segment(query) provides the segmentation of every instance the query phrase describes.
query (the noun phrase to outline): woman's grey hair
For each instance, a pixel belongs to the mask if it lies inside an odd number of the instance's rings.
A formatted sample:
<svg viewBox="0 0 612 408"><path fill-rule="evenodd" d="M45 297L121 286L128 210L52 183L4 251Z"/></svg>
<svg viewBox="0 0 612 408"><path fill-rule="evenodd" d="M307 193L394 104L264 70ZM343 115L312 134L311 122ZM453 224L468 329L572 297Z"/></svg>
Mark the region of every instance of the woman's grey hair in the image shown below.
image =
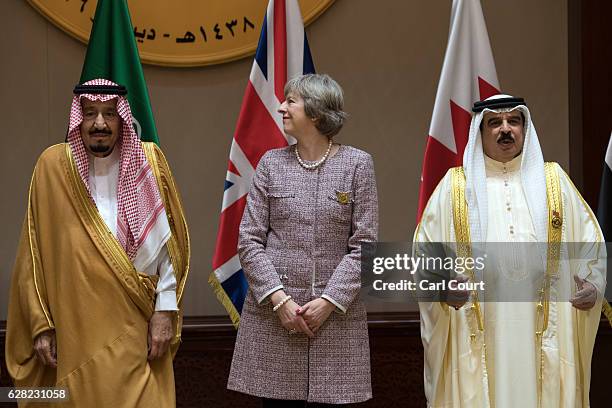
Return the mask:
<svg viewBox="0 0 612 408"><path fill-rule="evenodd" d="M303 100L305 112L309 118L316 119L315 124L318 131L325 136L332 137L338 133L341 129L347 116L343 109L344 102L343 91L339 84L329 76L325 74L307 74L293 78L286 83L284 90L285 98L290 93L298 94Z"/></svg>

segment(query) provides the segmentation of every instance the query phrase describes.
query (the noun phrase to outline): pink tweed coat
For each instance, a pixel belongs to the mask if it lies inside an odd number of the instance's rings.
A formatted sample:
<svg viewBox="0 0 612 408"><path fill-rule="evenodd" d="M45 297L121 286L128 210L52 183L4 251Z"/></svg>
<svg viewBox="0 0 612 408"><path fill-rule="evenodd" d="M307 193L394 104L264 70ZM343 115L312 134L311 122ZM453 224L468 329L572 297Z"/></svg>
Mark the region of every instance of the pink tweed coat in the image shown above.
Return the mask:
<svg viewBox="0 0 612 408"><path fill-rule="evenodd" d="M228 383L228 389L266 398L303 400L333 404L361 402L371 398L370 357L365 306L359 300L361 243L377 241L378 217L377 191L372 158L368 153L342 144L336 154L315 170L308 170L300 166L291 147L272 150L265 154L258 165L240 227L239 246L240 262L250 285L241 316ZM281 286L300 305L323 295L339 306L312 339L301 333L290 335L281 325L269 301L269 294Z"/></svg>

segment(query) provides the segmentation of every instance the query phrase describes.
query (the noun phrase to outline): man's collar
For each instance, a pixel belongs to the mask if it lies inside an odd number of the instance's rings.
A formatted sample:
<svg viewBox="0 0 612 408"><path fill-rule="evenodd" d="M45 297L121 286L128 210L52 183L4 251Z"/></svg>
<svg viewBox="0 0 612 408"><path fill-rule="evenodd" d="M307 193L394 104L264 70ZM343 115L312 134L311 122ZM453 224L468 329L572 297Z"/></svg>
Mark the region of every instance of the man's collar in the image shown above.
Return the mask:
<svg viewBox="0 0 612 408"><path fill-rule="evenodd" d="M495 160L491 158L484 154L485 164L485 168L488 174L489 172L498 173L508 173L515 172L519 170L521 165L522 154L520 154L516 157L508 162L504 163Z"/></svg>

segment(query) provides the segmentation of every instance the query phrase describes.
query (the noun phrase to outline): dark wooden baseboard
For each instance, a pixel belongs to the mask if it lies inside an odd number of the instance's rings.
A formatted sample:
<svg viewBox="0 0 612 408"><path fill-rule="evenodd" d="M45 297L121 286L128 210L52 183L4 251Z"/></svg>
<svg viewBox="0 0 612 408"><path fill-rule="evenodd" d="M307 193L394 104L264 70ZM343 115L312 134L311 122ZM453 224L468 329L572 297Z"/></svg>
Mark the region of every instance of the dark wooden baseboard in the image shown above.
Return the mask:
<svg viewBox="0 0 612 408"><path fill-rule="evenodd" d="M175 359L175 370L177 401L177 407L253 408L261 406L258 399L227 390L226 385L236 334L228 318L224 316L185 317L183 332L183 342ZM420 336L420 325L418 312L406 313L374 313L368 315L372 366L373 399L358 406L363 408L386 407L425 407L425 399L423 391L423 351ZM592 367L591 406L596 407L608 406L608 387L607 374L612 363L612 328L602 319L595 347ZM0 321L0 352L2 375L0 379L0 386L11 386L4 363L5 323ZM16 405L0 403L0 407L13 407Z"/></svg>
<svg viewBox="0 0 612 408"><path fill-rule="evenodd" d="M261 407L259 399L225 389L232 356L236 333L227 317L204 317L186 319L183 332L183 342L175 360L175 373L177 392L177 404L184 407ZM423 367L419 317L417 313L369 314L369 325L372 367L372 376L374 399L358 406L363 407L425 407L425 398L423 393L422 374Z"/></svg>

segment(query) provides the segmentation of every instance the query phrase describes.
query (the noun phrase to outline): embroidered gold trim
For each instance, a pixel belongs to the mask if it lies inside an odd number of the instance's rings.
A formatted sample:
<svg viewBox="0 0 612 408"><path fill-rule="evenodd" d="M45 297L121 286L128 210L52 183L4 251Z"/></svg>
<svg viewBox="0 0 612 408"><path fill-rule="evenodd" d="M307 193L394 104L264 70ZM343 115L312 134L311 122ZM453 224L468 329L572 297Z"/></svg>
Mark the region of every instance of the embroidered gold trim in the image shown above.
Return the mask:
<svg viewBox="0 0 612 408"><path fill-rule="evenodd" d="M160 150L160 159L158 160L157 152L158 148L154 143L148 142L143 142L142 145L146 157L151 167L157 183L160 194L164 203L168 220L171 230L171 236L167 243L168 252L174 271L177 282L177 288L176 292L177 304L180 308L185 285L189 271L190 261L190 242L188 229L183 210L182 201L174 182L169 166ZM181 250L177 236L177 231L175 222L180 222L184 232L183 238L186 244L185 255ZM170 201L168 196L174 193L174 197L179 204L176 215L179 220L175 220L170 209ZM180 341L182 320L180 314L176 320L176 338ZM160 172L160 161L162 166L167 175Z"/></svg>
<svg viewBox="0 0 612 408"><path fill-rule="evenodd" d="M547 162L545 165L546 187L547 193L547 203L549 215L548 230L547 263L546 273L544 279L543 285L540 291L540 299L537 305L536 326L536 335L541 337L548 328L549 312L550 282L553 277L558 274L562 232L563 216L562 202L559 176L554 163Z"/></svg>
<svg viewBox="0 0 612 408"><path fill-rule="evenodd" d="M547 203L548 213L548 232L547 261L546 270L542 287L539 292L540 297L536 307L536 340L540 350L538 372L538 406L542 406L543 383L544 373L544 359L543 336L548 327L550 302L550 286L552 278L558 274L562 233L563 217L563 209L559 175L556 170L555 163L547 162L544 164L546 183Z"/></svg>
<svg viewBox="0 0 612 408"><path fill-rule="evenodd" d="M463 167L456 167L451 169L452 177L451 198L453 214L453 221L455 232L455 240L457 247L457 257L472 258L472 253L467 202L465 198L465 177ZM471 309L474 313L476 318L477 327L480 332L484 331L484 324L477 290L472 290L472 304ZM468 270L469 277L474 283L475 277L473 269ZM476 334L473 330L471 337L475 340Z"/></svg>
<svg viewBox="0 0 612 408"><path fill-rule="evenodd" d="M37 259L35 256L33 247L32 242L32 238L31 223L33 215L32 214L32 191L34 180L38 166L35 166L29 187L28 198L27 223L29 245L32 263L32 271L34 284L38 299L48 324L51 329L55 328L54 324L49 317L50 315L45 304L42 299L38 285L37 278L37 274L36 267Z"/></svg>

